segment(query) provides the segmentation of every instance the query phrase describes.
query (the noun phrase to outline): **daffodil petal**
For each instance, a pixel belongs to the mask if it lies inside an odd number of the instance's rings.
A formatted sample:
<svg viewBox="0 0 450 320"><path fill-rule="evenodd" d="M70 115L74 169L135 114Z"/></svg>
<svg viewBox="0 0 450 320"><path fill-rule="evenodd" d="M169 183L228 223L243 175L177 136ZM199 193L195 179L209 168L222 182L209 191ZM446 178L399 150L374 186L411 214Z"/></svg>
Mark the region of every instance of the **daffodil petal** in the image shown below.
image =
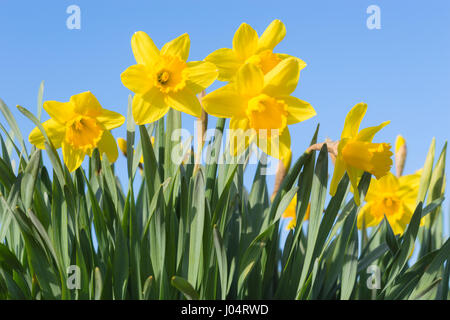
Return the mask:
<svg viewBox="0 0 450 320"><path fill-rule="evenodd" d="M376 219L374 215L372 214L371 213L371 209L372 207L369 203L363 206L358 214L357 221L357 225L358 229L362 229L363 225L367 228L372 227L378 225L381 221L383 219Z"/></svg>
<svg viewBox="0 0 450 320"><path fill-rule="evenodd" d="M390 123L390 121L386 121L377 126L370 127L362 129L357 135L356 139L361 141L372 142L373 138L374 138L375 134L383 128Z"/></svg>
<svg viewBox="0 0 450 320"><path fill-rule="evenodd" d="M116 112L105 109L102 109L100 115L96 117L97 121L101 123L107 130L110 130L121 126L125 121L125 117L120 114Z"/></svg>
<svg viewBox="0 0 450 320"><path fill-rule="evenodd" d="M70 99L74 107L75 113L88 116L95 117L101 114L102 108L99 102L95 96L89 91L72 96Z"/></svg>
<svg viewBox="0 0 450 320"><path fill-rule="evenodd" d="M258 132L257 144L260 149L267 154L277 159L283 160L283 164L288 168L291 157L291 139L289 129L285 128L281 134L277 137L272 137L270 134L263 136Z"/></svg>
<svg viewBox="0 0 450 320"><path fill-rule="evenodd" d="M190 45L190 40L189 35L186 33L182 35L165 44L161 50L161 54L164 55L176 56L180 58L181 60L186 61L189 55Z"/></svg>
<svg viewBox="0 0 450 320"><path fill-rule="evenodd" d="M236 32L233 39L233 50L236 54L239 60L244 61L255 53L256 53L258 46L258 36L256 31L249 25L245 23L242 23Z"/></svg>
<svg viewBox="0 0 450 320"><path fill-rule="evenodd" d="M280 62L270 71L265 75L263 92L271 96L287 96L291 94L295 89L297 85L300 73L300 66L298 61L294 58L288 58Z"/></svg>
<svg viewBox="0 0 450 320"><path fill-rule="evenodd" d="M45 101L43 105L44 110L49 114L51 118L58 122L62 124L64 124L68 121L73 119L76 115L74 111L74 107L72 103L70 102L47 101Z"/></svg>
<svg viewBox="0 0 450 320"><path fill-rule="evenodd" d="M84 159L86 154L80 149L76 149L71 146L70 144L63 142L62 145L62 150L64 162L68 168L69 172L73 172L74 171L79 167L80 167Z"/></svg>
<svg viewBox="0 0 450 320"><path fill-rule="evenodd" d="M117 143L119 148L125 157L126 157L128 152L127 151L127 141L125 139L121 138L117 138Z"/></svg>
<svg viewBox="0 0 450 320"><path fill-rule="evenodd" d="M231 118L230 122L229 143L229 147L231 155L234 156L242 154L248 147L251 143L255 141L256 137L256 133L255 130L249 128L249 123L248 118L244 117L238 117L240 116Z"/></svg>
<svg viewBox="0 0 450 320"><path fill-rule="evenodd" d="M105 154L106 154L108 159L110 163L113 163L117 160L118 156L118 149L117 144L113 136L109 130L105 130L99 142L97 147L98 147L101 157Z"/></svg>
<svg viewBox="0 0 450 320"><path fill-rule="evenodd" d="M358 187L358 182L360 178L361 174L361 170L354 168L350 166L347 166L347 173L349 177L351 184L353 188L354 198L355 204L359 207L361 203L360 198Z"/></svg>
<svg viewBox="0 0 450 320"><path fill-rule="evenodd" d="M228 48L222 48L213 52L205 58L205 61L211 62L217 66L219 72L218 77L218 81L228 81L232 80L240 66L242 62L239 62L235 53L232 49Z"/></svg>
<svg viewBox="0 0 450 320"><path fill-rule="evenodd" d="M142 64L150 66L159 58L160 54L159 50L156 46L151 38L146 33L142 31L137 31L132 37L131 44L133 52L135 59L138 64Z"/></svg>
<svg viewBox="0 0 450 320"><path fill-rule="evenodd" d="M65 127L58 122L53 119L49 119L42 124L45 130L48 137L56 149L61 147L61 144L64 139L65 135ZM45 144L44 146L45 138L37 126L31 132L29 136L29 142L35 146L40 149L45 149Z"/></svg>
<svg viewBox="0 0 450 320"><path fill-rule="evenodd" d="M133 92L142 94L149 90L152 86L152 81L149 73L145 65L141 64L137 64L129 67L121 74L121 78L123 85Z"/></svg>
<svg viewBox="0 0 450 320"><path fill-rule="evenodd" d="M154 87L147 92L143 95L139 94L136 94L133 99L132 106L133 117L137 125L141 125L154 122L158 120L164 116L169 110L169 106L164 102L164 97L158 89Z"/></svg>
<svg viewBox="0 0 450 320"><path fill-rule="evenodd" d="M347 115L345 120L344 127L344 128L341 135L341 139L355 137L357 136L360 125L363 118L366 112L367 108L367 104L363 103L358 103L353 107Z"/></svg>
<svg viewBox="0 0 450 320"><path fill-rule="evenodd" d="M266 49L272 50L278 43L282 41L286 34L286 29L284 24L279 20L274 20L266 29L259 39L258 42L258 51L268 50Z"/></svg>
<svg viewBox="0 0 450 320"><path fill-rule="evenodd" d="M313 117L316 115L316 112L312 106L308 102L304 101L292 96L279 97L287 104L288 117L287 115L287 124L289 125L304 121Z"/></svg>
<svg viewBox="0 0 450 320"><path fill-rule="evenodd" d="M167 104L171 107L177 110L191 115L200 118L202 112L202 108L199 100L195 94L187 88L177 92L172 92L166 95L166 100Z"/></svg>
<svg viewBox="0 0 450 320"><path fill-rule="evenodd" d="M207 113L216 117L225 118L230 118L236 116L240 116L245 114L245 109L246 107L245 102L241 96L237 93L235 88L233 84L229 84L208 94L202 98L202 103L204 108Z"/></svg>
<svg viewBox="0 0 450 320"><path fill-rule="evenodd" d="M338 185L344 175L346 170L344 161L343 160L339 155L336 159L335 166L332 178L330 185L330 196L334 196L337 190Z"/></svg>
<svg viewBox="0 0 450 320"><path fill-rule="evenodd" d="M191 91L196 94L200 92L211 85L216 79L218 75L217 67L213 63L209 62L201 61L196 61L194 62L188 62L187 64L188 82L188 86Z"/></svg>
<svg viewBox="0 0 450 320"><path fill-rule="evenodd" d="M241 67L238 72L236 78L236 87L240 95L248 97L252 97L258 95L261 91L264 85L264 75L260 68L251 63L247 63Z"/></svg>

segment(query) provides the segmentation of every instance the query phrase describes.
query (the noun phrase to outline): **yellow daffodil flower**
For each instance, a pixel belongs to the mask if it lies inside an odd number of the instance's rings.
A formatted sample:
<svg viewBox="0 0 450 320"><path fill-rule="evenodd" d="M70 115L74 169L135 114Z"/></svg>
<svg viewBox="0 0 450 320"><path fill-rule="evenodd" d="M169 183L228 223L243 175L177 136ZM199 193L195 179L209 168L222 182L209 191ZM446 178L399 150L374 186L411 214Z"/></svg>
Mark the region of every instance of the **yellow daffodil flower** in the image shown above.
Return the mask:
<svg viewBox="0 0 450 320"><path fill-rule="evenodd" d="M284 54L277 54L273 53L273 49L278 43L282 41L286 33L286 29L283 23L279 20L274 20L266 29L260 38L256 31L249 25L243 22L236 32L233 39L233 48L224 48L216 50L205 58L205 61L209 61L215 64L219 69L219 73L218 80L223 81L232 81L240 67L246 63L249 62L259 67L264 74L268 73L281 61L291 56ZM302 60L298 59L301 70L307 65Z"/></svg>
<svg viewBox="0 0 450 320"><path fill-rule="evenodd" d="M288 168L291 155L291 139L288 126L308 119L317 114L310 104L290 95L296 87L299 77L301 67L297 59L289 58L282 61L278 65L265 75L258 67L250 63L245 64L238 72L235 81L206 95L202 100L203 106L206 112L214 116L224 118L231 118L230 123L231 134L230 139L230 150L233 155L239 154L245 150L251 142L255 142L262 151L278 159L283 159L285 167Z"/></svg>
<svg viewBox="0 0 450 320"><path fill-rule="evenodd" d="M358 228L362 229L363 223L367 227L376 226L386 217L395 235L403 233L407 225L410 221L416 206L416 200L419 187L420 175L420 171L414 174L402 176L398 178L390 172L378 180L372 179L365 199L367 203L362 208L358 215Z"/></svg>
<svg viewBox="0 0 450 320"><path fill-rule="evenodd" d="M63 158L66 165L70 172L75 171L81 164L86 155L91 155L94 148L98 148L102 157L105 152L110 162L115 162L118 156L117 143L109 131L122 125L126 119L123 116L115 112L103 109L94 95L89 91L72 96L69 102L46 101L42 106L52 118L42 124L48 136L56 149L62 147ZM40 130L36 127L29 135L29 141L38 148L45 149L44 142L45 140Z"/></svg>
<svg viewBox="0 0 450 320"><path fill-rule="evenodd" d="M286 227L286 230L290 230L296 227L296 221L297 223L296 216L297 195L296 194L282 215L283 218L291 218L291 219ZM309 219L310 215L310 202L307 207L305 215L303 220L305 221Z"/></svg>
<svg viewBox="0 0 450 320"><path fill-rule="evenodd" d="M363 103L359 103L353 107L347 115L338 148L338 153L336 158L335 167L330 187L330 195L335 195L339 182L347 171L353 190L355 202L359 207L360 203L360 198L357 186L358 182L365 171L371 173L378 179L384 176L389 172L392 165L392 159L391 161L392 152L390 151L391 145L387 143L372 143L375 134L391 121L387 121L377 126L365 128L359 131L360 124L367 110L367 104Z"/></svg>
<svg viewBox="0 0 450 320"><path fill-rule="evenodd" d="M190 40L188 34L184 34L164 45L160 51L152 40L145 32L139 31L134 34L131 41L132 48L137 64L131 66L121 74L121 80L126 87L135 93L132 104L132 111L135 122L139 125L153 122L163 117L168 111L170 107L174 109L197 117L201 116L202 109L196 95L214 82L217 77L217 68L213 63L201 61L186 62L189 54Z"/></svg>

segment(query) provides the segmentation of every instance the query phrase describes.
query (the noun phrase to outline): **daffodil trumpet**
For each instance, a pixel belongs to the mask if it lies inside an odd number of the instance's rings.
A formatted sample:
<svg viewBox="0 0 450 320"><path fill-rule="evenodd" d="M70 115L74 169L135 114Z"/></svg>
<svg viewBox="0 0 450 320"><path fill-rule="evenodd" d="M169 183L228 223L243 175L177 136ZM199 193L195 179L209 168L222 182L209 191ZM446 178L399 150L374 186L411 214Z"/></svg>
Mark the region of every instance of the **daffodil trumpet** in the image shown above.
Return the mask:
<svg viewBox="0 0 450 320"><path fill-rule="evenodd" d="M369 172L378 179L382 178L390 171L392 164L392 152L390 151L391 145L387 143L373 143L372 141L376 133L387 125L390 121L383 122L380 125L359 130L361 122L367 110L367 104L363 103L359 103L353 107L347 115L339 143L337 147L337 153L334 171L330 186L330 195L335 195L339 182L347 171L353 190L355 203L359 206L361 202L357 185L364 172Z"/></svg>

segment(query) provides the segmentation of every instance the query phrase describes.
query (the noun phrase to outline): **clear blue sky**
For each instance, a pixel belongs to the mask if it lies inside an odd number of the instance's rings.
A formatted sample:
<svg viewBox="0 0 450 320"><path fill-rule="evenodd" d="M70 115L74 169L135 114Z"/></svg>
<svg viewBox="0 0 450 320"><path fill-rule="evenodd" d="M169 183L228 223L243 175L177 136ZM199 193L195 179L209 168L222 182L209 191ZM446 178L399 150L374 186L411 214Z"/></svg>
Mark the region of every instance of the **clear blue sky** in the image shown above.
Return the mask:
<svg viewBox="0 0 450 320"><path fill-rule="evenodd" d="M290 127L295 159L305 149L317 124L321 124L319 140L339 138L346 112L357 103L363 101L369 106L363 127L374 125L386 120L392 120L391 124L378 134L376 140L394 143L397 134L401 134L406 138L409 150L405 173L412 173L422 166L432 137L437 137L437 153L449 136L450 104L450 35L449 30L450 2L446 0L424 1L353 0L339 1L284 1L245 0L209 1L197 0L185 1L103 1L99 0L43 1L0 0L0 97L11 107L20 104L35 112L37 91L41 81L45 80L45 100L67 101L72 95L89 90L96 95L103 107L126 114L127 97L130 92L121 84L120 73L135 62L131 51L130 38L135 31L142 30L148 33L159 47L168 41L185 32L189 33L191 40L190 60L200 60L217 48L231 47L233 34L242 22L247 22L261 34L272 19L280 19L286 24L287 35L275 51L297 56L308 64L301 74L299 85L294 95L311 103L317 111L317 116L303 123ZM81 30L69 30L66 26L66 8L73 3L81 8ZM381 30L370 30L366 27L367 7L374 4L381 8ZM28 135L33 126L29 120L14 110L24 133ZM193 117L187 116L183 118L185 128L192 128ZM125 126L112 132L116 137L125 135ZM125 161L121 157L117 165L125 171ZM269 185L273 184L273 178L269 177Z"/></svg>

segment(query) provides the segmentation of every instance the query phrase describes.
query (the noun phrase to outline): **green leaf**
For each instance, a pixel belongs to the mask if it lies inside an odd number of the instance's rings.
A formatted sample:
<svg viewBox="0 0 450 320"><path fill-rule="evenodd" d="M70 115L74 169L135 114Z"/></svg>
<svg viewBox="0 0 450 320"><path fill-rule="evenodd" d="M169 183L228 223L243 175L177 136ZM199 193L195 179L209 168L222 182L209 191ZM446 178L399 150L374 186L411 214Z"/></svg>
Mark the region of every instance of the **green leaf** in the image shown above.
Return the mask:
<svg viewBox="0 0 450 320"><path fill-rule="evenodd" d="M205 225L205 186L202 168L200 169L195 177L194 190L190 215L192 218L190 226L189 256L188 281L196 286L198 285L200 280L199 273L200 265L203 263L202 258L203 236Z"/></svg>
<svg viewBox="0 0 450 320"><path fill-rule="evenodd" d="M41 159L41 150L36 150L31 156L30 160L27 166L22 178L21 191L21 196L24 206L26 210L32 207L32 203L33 197L40 165Z"/></svg>
<svg viewBox="0 0 450 320"><path fill-rule="evenodd" d="M344 258L342 271L341 278L341 300L346 300L350 299L352 292L353 292L357 274L358 256L358 235L357 228L355 223L353 227L352 234L346 247L344 254Z"/></svg>
<svg viewBox="0 0 450 320"><path fill-rule="evenodd" d="M171 284L176 288L189 300L199 300L199 295L190 283L183 278L177 276L173 276L171 280Z"/></svg>

